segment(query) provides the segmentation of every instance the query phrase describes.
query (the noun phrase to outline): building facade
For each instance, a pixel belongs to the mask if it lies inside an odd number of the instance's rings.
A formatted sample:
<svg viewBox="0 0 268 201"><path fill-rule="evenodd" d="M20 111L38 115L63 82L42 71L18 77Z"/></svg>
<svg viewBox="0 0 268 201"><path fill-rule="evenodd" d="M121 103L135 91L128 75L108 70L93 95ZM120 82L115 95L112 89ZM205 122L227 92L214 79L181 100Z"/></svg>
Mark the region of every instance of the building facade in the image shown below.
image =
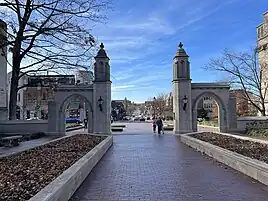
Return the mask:
<svg viewBox="0 0 268 201"><path fill-rule="evenodd" d="M246 94L245 90L241 89L234 89L236 90L231 90L230 93L234 95L236 98L236 106L237 116L256 116L258 111L257 110L251 103L248 98L247 95L251 97L250 98L251 100L257 103L257 97L256 97L251 93L248 92L247 94Z"/></svg>
<svg viewBox="0 0 268 201"><path fill-rule="evenodd" d="M251 103L244 90L242 89L233 89L235 90L230 90L230 94L234 95L235 98L236 96L236 108L237 116L255 116L257 115L257 111L256 109ZM208 113L208 115L207 115L209 119L217 119L219 111L218 110L218 106L215 100L211 97L208 97L206 96L202 98L198 104L198 110L203 109L205 109ZM257 102L257 98L251 93L247 92L250 97L250 99Z"/></svg>
<svg viewBox="0 0 268 201"><path fill-rule="evenodd" d="M75 85L76 83L81 84L92 83L93 76L88 76L89 79L81 79L78 83L75 78L80 76L72 75L34 75L30 76L26 75L21 77L19 81L19 90L17 96L17 119L28 119L32 118L47 119L48 117L48 101L53 100L54 98L54 88L58 86L65 85ZM86 108L87 106L83 103L79 100L72 100L67 107L66 112L66 116L78 117L82 120L86 113ZM9 103L9 96L11 80L11 71L7 77L8 77L7 81L8 101ZM90 75L93 73L89 73Z"/></svg>
<svg viewBox="0 0 268 201"><path fill-rule="evenodd" d="M257 42L258 58L259 68L261 72L262 94L263 93L265 97L266 109L267 111L268 109L268 11L263 14L263 23L258 26L257 29ZM268 111L265 112L268 113Z"/></svg>
<svg viewBox="0 0 268 201"><path fill-rule="evenodd" d="M207 111L207 117L210 119L217 119L218 117L218 107L214 99L212 98L214 97L205 96L199 101L198 106L198 110L202 110L203 109Z"/></svg>

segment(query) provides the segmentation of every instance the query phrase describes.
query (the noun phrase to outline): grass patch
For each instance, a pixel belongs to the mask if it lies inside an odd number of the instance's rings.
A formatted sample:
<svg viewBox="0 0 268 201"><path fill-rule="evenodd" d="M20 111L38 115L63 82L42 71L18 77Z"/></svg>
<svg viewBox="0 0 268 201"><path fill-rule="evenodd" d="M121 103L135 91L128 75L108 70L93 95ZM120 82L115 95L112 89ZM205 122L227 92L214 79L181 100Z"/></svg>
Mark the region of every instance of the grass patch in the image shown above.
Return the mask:
<svg viewBox="0 0 268 201"><path fill-rule="evenodd" d="M215 120L208 121L205 120L201 122L198 122L198 125L202 125L209 126L218 127L218 122L219 121Z"/></svg>
<svg viewBox="0 0 268 201"><path fill-rule="evenodd" d="M81 124L73 123L66 123L66 128L73 128L74 127L81 126Z"/></svg>
<svg viewBox="0 0 268 201"><path fill-rule="evenodd" d="M268 128L249 128L251 129L247 129L246 132L247 135L257 137L268 137Z"/></svg>

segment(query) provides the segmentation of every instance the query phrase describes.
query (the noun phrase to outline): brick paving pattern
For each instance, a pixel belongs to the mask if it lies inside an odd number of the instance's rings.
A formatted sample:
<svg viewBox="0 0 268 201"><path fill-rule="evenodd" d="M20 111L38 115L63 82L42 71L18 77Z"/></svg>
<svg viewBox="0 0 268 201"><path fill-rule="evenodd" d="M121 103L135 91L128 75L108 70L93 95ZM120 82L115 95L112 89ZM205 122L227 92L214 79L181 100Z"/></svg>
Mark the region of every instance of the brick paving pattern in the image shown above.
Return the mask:
<svg viewBox="0 0 268 201"><path fill-rule="evenodd" d="M177 201L263 201L268 200L268 188L244 175L222 165L204 156L180 142L179 138L171 135L160 136L159 135L116 135L114 138L114 145L106 154L87 178L71 199L71 201Z"/></svg>

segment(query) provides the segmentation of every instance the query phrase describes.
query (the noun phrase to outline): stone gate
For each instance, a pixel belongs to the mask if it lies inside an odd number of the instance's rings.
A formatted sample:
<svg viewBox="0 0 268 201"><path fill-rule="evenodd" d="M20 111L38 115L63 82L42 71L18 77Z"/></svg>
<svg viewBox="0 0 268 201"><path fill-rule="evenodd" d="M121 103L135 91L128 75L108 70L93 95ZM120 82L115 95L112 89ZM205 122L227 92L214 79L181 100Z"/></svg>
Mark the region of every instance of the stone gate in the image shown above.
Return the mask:
<svg viewBox="0 0 268 201"><path fill-rule="evenodd" d="M216 83L192 83L190 75L190 66L189 57L186 52L183 48L183 44L180 42L178 50L174 58L173 71L173 102L174 124L174 133L178 134L185 133L193 132L197 131L197 107L198 103L204 96L208 96L214 98L218 106L219 116L219 128L220 132L226 132L236 128L237 127L236 110L236 100L234 96L229 92L230 87L228 84Z"/></svg>
<svg viewBox="0 0 268 201"><path fill-rule="evenodd" d="M89 107L88 114L88 132L91 133L107 134L111 133L111 119L110 115L111 107L111 87L109 58L107 55L103 44L101 44L100 49L97 54L95 58L94 71L94 79L93 84L80 84L73 86L62 86L54 88L55 93L54 100L49 102L48 111L49 109L48 125L48 129L50 134L65 135L65 111L67 106L71 99L77 97L83 100L87 103Z"/></svg>

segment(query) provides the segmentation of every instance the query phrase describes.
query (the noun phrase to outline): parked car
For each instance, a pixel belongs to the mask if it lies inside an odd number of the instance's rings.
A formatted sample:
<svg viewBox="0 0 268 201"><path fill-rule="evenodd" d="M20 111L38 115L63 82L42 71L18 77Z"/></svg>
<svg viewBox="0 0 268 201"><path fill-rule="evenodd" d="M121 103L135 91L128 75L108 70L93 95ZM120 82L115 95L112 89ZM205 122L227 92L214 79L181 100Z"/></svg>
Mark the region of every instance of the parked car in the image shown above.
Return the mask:
<svg viewBox="0 0 268 201"><path fill-rule="evenodd" d="M31 117L26 120L41 120L37 117Z"/></svg>
<svg viewBox="0 0 268 201"><path fill-rule="evenodd" d="M202 122L203 120L203 118L197 118L198 123L199 122Z"/></svg>
<svg viewBox="0 0 268 201"><path fill-rule="evenodd" d="M141 119L138 117L134 117L133 120L135 121L139 121Z"/></svg>
<svg viewBox="0 0 268 201"><path fill-rule="evenodd" d="M124 122L125 121L128 121L129 119L129 118L125 116L126 117L123 117Z"/></svg>
<svg viewBox="0 0 268 201"><path fill-rule="evenodd" d="M142 117L141 119L140 117L140 121L145 121L146 119Z"/></svg>
<svg viewBox="0 0 268 201"><path fill-rule="evenodd" d="M72 118L68 117L67 119L66 117L66 123L81 123L82 121L78 118Z"/></svg>

